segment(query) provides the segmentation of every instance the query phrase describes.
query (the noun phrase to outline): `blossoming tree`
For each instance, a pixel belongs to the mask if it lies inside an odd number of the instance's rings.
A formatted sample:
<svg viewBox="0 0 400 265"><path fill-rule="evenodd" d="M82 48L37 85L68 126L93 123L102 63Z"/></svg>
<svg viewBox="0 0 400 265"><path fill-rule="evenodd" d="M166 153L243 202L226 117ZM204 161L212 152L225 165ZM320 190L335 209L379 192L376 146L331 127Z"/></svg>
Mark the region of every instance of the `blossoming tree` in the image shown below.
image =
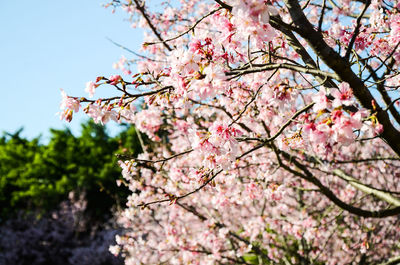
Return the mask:
<svg viewBox="0 0 400 265"><path fill-rule="evenodd" d="M373 0L185 0L164 2L162 8L154 7L156 1L114 0L107 6L125 10L131 17L133 25L144 29L145 39L141 54L135 54L135 59L122 58L115 66L123 72L122 76L100 77L87 83L86 90L92 98L99 86L110 86L116 88L116 97L93 99L63 95L61 117L69 121L80 108L97 122L122 121L133 124L152 141L137 158L122 153L120 164L126 183L132 191L127 208L120 218L128 232L117 237L117 243L110 251L124 256L127 264L347 264L396 264L400 259L400 198L400 157L399 69L400 61L400 1ZM130 73L133 62L138 73Z"/></svg>

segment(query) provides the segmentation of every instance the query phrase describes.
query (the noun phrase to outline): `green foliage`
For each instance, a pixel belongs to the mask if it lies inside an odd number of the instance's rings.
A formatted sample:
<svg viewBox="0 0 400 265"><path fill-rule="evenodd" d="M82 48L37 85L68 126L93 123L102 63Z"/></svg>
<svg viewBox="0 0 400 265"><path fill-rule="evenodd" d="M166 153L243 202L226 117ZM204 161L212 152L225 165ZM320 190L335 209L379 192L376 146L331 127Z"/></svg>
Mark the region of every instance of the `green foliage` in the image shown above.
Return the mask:
<svg viewBox="0 0 400 265"><path fill-rule="evenodd" d="M117 187L116 180L121 177L121 171L118 166L115 154L130 150L134 156L141 152L140 144L134 127L128 127L115 137L110 137L103 126L90 122L82 125L82 134L76 138L68 129L60 130L51 129L51 139L47 145L40 144L40 138L29 140L20 137L21 130L13 134L4 134L0 139L0 218L4 219L22 209L26 211L40 210L47 211L56 207L63 200L67 199L70 192L84 193L88 202L87 208L93 218L101 218L108 214L112 206L116 204L123 205L129 192L125 187Z"/></svg>
<svg viewBox="0 0 400 265"><path fill-rule="evenodd" d="M263 248L262 243L256 240L251 242L251 248L249 252L243 254L242 259L247 264L257 265L266 264L280 264L284 265L289 264L307 264L322 265L326 263L312 260L309 260L309 256L308 253L314 251L313 247L307 243L307 241L303 238L299 239L291 235L283 235L272 229L267 225L265 231L269 234L274 243L271 242L270 247L273 248L279 249L284 251L284 254L279 256L280 257L275 257L275 260L270 259L269 255L267 250ZM246 238L244 239L250 242L250 238ZM244 231L239 231L238 235L239 234ZM299 254L303 252L303 255ZM262 237L260 235L260 240Z"/></svg>
<svg viewBox="0 0 400 265"><path fill-rule="evenodd" d="M256 265L260 264L259 260L259 256L255 255L257 254L250 253L248 253L243 255L243 259L246 263L250 264L254 264Z"/></svg>

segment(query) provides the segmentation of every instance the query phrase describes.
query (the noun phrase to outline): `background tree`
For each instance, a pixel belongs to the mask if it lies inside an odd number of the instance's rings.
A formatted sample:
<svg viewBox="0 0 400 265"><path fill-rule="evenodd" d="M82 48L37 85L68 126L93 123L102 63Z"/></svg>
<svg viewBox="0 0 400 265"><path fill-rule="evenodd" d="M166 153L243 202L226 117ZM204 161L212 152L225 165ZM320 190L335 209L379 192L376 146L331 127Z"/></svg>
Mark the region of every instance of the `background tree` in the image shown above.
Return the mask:
<svg viewBox="0 0 400 265"><path fill-rule="evenodd" d="M68 129L62 130L51 129L51 136L48 143L42 144L40 137L28 140L20 136L22 129L13 134L4 133L0 142L0 264L27 264L31 265L56 264L122 264L122 259L115 258L108 250L109 244L113 244L115 235L123 230L114 222L114 212L125 205L128 192L126 186L118 187L116 182L121 180L120 171L115 153L125 154L128 147L131 151L130 155L137 156L141 149L135 128L127 125L116 137L109 137L105 127L90 121L83 124L81 134L75 137Z"/></svg>
<svg viewBox="0 0 400 265"><path fill-rule="evenodd" d="M123 187L118 187L116 182L120 177L120 172L118 168L117 159L114 154L123 151L127 146L135 157L142 150L134 128L128 127L115 137L110 137L107 133L105 127L95 124L91 121L82 125L81 136L75 137L68 129L62 130L51 129L51 136L48 144L42 144L39 137L30 141L20 137L21 130L13 134L6 134L1 138L0 147L0 204L2 218L9 218L14 214L21 210L29 212L41 211L43 213L57 208L62 201L67 200L70 192L75 192L77 197L83 195L87 201L87 214L97 221L103 221L106 216L110 217L112 205L124 206L129 191Z"/></svg>
<svg viewBox="0 0 400 265"><path fill-rule="evenodd" d="M161 12L146 0L111 1L108 6L123 9L130 14L133 24L147 29L142 54L133 53L138 59L130 61L123 58L116 66L129 76L131 63L137 63L138 74L124 78L120 76L102 77L87 83L86 90L91 97L100 86L113 86L120 93L114 97L96 100L63 95L61 118L71 121L73 114L84 104L83 110L99 124L110 120L131 122L156 143L138 157L126 157L120 162L122 173L132 192L128 201L128 208L121 216L121 221L130 231L117 239L118 246L111 247L114 254L123 252L127 264L149 263L196 264L234 263L255 264L395 264L399 259L399 222L400 206L398 186L400 143L398 98L400 49L400 6L398 1L371 0L290 0L178 1L166 1ZM145 99L143 104L134 104L139 97Z"/></svg>

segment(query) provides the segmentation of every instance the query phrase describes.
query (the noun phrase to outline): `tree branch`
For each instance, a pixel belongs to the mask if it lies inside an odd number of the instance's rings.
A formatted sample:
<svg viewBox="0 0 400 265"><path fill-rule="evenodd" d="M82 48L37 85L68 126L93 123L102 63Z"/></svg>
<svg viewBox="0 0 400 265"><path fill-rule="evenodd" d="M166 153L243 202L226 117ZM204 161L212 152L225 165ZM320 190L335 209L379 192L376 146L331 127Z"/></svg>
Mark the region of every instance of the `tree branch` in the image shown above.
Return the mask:
<svg viewBox="0 0 400 265"><path fill-rule="evenodd" d="M321 77L329 77L335 79L340 80L340 77L338 75L324 71L296 65L285 63L277 63L275 64L269 64L261 66L243 70L239 69L236 69L226 73L227 76L233 76L228 79L230 80L239 77L242 75L253 73L261 72L270 70L279 69L286 69L305 73L310 74ZM252 65L255 66L257 65Z"/></svg>
<svg viewBox="0 0 400 265"><path fill-rule="evenodd" d="M366 0L365 3L364 9L362 11L359 15L356 21L356 27L353 34L348 46L346 53L344 57L347 61L349 59L353 46L358 35L361 27L361 20L363 17L371 2L370 0Z"/></svg>
<svg viewBox="0 0 400 265"><path fill-rule="evenodd" d="M374 188L369 186L362 183L350 176L346 174L346 173L339 169L335 169L331 172L335 175L348 182L349 184L365 193L370 194L372 194L381 199L387 202L396 206L400 206L400 201L399 199L394 197L388 193Z"/></svg>
<svg viewBox="0 0 400 265"><path fill-rule="evenodd" d="M289 166L284 164L280 165L286 170L297 176L310 182L319 188L322 193L331 201L342 209L356 215L368 218L382 218L390 216L394 216L400 214L400 206L393 208L383 210L375 211L371 211L362 209L348 204L339 199L329 188L324 185L308 170L306 166L297 161L297 159L287 153L283 151L279 151L285 158L287 160L295 165L299 169L304 173L302 173L293 169Z"/></svg>
<svg viewBox="0 0 400 265"><path fill-rule="evenodd" d="M337 74L340 80L348 83L353 90L354 95L358 99L362 106L374 113L375 109L373 105L373 101L376 101L361 79L353 72L349 63L324 42L322 35L319 32L315 31L313 26L305 16L297 0L284 0L293 22L297 27L295 28L296 32L307 41L317 56L321 58L323 62ZM400 154L400 133L392 124L387 113L383 112L377 109L377 117L379 121L383 126L384 130L380 136L399 156Z"/></svg>
<svg viewBox="0 0 400 265"><path fill-rule="evenodd" d="M136 7L140 12L145 19L149 25L149 26L153 32L162 43L168 51L172 51L171 47L164 41L160 34L155 27L151 21L145 10L144 3L142 5L138 0L134 0Z"/></svg>
<svg viewBox="0 0 400 265"><path fill-rule="evenodd" d="M222 7L219 8L214 10L210 12L194 23L195 24L187 29L187 30L176 36L168 39L157 42L146 42L145 45L151 45L163 43L169 42L173 40L175 40L185 35L191 31L195 32L194 31L195 27L203 20L213 14L222 9Z"/></svg>

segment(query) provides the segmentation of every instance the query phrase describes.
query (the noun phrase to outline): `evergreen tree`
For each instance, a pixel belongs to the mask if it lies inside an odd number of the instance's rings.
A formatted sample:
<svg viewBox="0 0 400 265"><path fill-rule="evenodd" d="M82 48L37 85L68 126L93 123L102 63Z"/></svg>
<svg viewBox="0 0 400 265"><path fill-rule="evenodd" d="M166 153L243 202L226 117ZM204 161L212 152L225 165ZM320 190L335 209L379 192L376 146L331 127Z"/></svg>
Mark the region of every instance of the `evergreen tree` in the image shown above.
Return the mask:
<svg viewBox="0 0 400 265"><path fill-rule="evenodd" d="M110 214L111 207L116 204L123 205L128 194L127 188L116 186L116 180L121 177L115 153L122 153L125 149L134 150L135 157L141 150L135 128L127 126L117 137L110 137L104 127L90 121L82 125L82 134L76 138L68 129L61 130L51 129L51 137L48 144L41 144L40 137L28 140L20 136L22 129L13 134L5 133L0 139L0 215L3 220L21 209L28 212L39 210L43 213L57 207L61 201L66 200L70 192L85 196L88 204L86 208L93 218L102 218Z"/></svg>

